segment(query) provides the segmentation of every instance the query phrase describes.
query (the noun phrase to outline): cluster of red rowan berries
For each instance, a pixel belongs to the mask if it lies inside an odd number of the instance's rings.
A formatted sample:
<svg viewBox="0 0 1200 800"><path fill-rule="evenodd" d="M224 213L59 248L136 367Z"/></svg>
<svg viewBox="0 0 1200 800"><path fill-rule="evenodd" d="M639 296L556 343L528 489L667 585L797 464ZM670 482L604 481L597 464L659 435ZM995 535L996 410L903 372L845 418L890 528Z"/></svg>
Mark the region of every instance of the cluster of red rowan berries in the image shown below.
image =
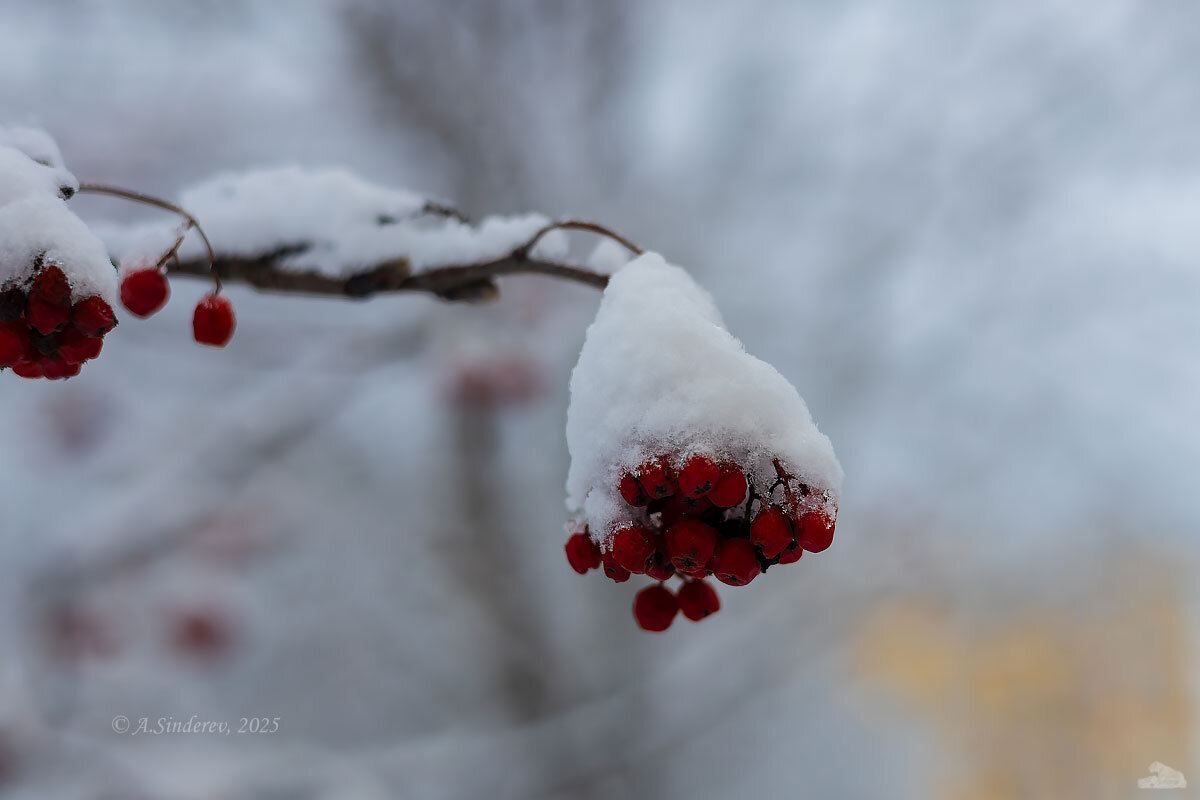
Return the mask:
<svg viewBox="0 0 1200 800"><path fill-rule="evenodd" d="M103 338L116 324L112 308L98 295L84 297L73 303L69 280L59 265L41 263L40 258L31 277L24 282L0 291L0 367L10 367L15 374L25 378L64 379L80 374L81 364L98 356L102 348Z"/></svg>
<svg viewBox="0 0 1200 800"><path fill-rule="evenodd" d="M162 268L154 265L144 265L125 271L121 279L120 288L121 301L130 312L139 317L145 318L160 310L166 303L170 295L169 283ZM209 292L202 297L193 313L193 335L198 343L219 347L225 346L232 338L236 323L232 305L226 296L218 292Z"/></svg>
<svg viewBox="0 0 1200 800"><path fill-rule="evenodd" d="M565 546L569 564L581 574L600 567L611 580L624 583L634 574L644 574L659 582L638 592L632 608L639 627L649 631L666 631L679 611L695 622L720 609L719 600L711 585L704 580L709 575L730 586L744 586L772 566L797 562L805 551L821 552L832 544L836 511L823 493L788 474L777 460L776 473L770 480L756 480L732 462L720 462L700 453L684 459L662 456L621 475L618 491L630 509L630 519L616 525L603 550L586 529L572 533ZM683 579L683 585L674 593L663 583L674 575Z"/></svg>

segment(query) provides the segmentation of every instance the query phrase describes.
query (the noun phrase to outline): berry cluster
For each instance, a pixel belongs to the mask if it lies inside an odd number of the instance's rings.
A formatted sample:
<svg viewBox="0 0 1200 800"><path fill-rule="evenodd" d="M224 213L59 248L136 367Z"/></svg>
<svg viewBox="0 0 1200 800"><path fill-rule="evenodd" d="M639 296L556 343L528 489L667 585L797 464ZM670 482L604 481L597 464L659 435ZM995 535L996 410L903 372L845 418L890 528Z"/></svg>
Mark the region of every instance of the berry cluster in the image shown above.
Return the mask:
<svg viewBox="0 0 1200 800"><path fill-rule="evenodd" d="M169 283L162 268L155 265L143 265L123 272L120 285L121 300L127 309L136 316L144 318L154 314L165 305L170 295ZM236 323L232 305L226 296L217 292L209 292L199 302L193 314L193 338L199 343L223 348L232 338Z"/></svg>
<svg viewBox="0 0 1200 800"><path fill-rule="evenodd" d="M39 259L31 276L23 283L0 290L0 368L9 367L16 374L25 378L63 379L78 375L84 362L96 358L102 349L103 338L116 324L113 310L103 298L95 294L72 302L71 286L61 266L44 263Z"/></svg>
<svg viewBox="0 0 1200 800"><path fill-rule="evenodd" d="M616 525L601 547L586 527L573 533L565 544L569 564L581 574L600 567L611 580L624 583L634 574L644 574L659 582L639 591L632 606L638 626L649 631L666 631L679 611L695 622L720 609L717 594L704 578L710 575L729 586L744 586L773 565L795 563L805 551L821 552L832 544L837 508L828 494L790 475L778 460L771 461L775 474L768 477L745 471L732 461L719 461L701 453L686 457L660 456L622 474L617 489L630 510L629 519ZM676 593L663 583L674 575L684 580Z"/></svg>

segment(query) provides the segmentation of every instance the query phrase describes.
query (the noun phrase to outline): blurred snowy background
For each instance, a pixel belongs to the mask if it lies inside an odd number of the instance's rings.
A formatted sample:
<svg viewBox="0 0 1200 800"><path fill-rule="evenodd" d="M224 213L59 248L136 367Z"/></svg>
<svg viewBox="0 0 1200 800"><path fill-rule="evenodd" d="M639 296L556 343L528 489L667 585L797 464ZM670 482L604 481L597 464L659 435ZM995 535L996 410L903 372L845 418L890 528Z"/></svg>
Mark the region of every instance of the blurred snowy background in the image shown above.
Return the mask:
<svg viewBox="0 0 1200 800"><path fill-rule="evenodd" d="M411 187L455 202L474 215L530 211L597 219L686 266L716 297L734 334L798 386L847 471L837 540L827 553L732 593L718 616L653 636L638 632L628 609L636 587L573 574L563 558L566 381L599 295L538 277L508 279L499 304L465 309L410 295L359 303L233 293L240 330L227 352L195 347L187 326L202 283L179 281L164 313L118 327L100 360L67 384L0 380L0 530L0 797L139 800L607 797L1133 797L1150 761L1162 761L1198 780L1196 699L1200 342L1200 5L1139 0L750 2L471 2L27 2L0 5L0 120L48 128L78 176L170 196L219 170L289 163L348 166L376 183ZM279 717L273 734L117 736L113 716L213 720ZM102 198L72 201L92 221L157 218Z"/></svg>

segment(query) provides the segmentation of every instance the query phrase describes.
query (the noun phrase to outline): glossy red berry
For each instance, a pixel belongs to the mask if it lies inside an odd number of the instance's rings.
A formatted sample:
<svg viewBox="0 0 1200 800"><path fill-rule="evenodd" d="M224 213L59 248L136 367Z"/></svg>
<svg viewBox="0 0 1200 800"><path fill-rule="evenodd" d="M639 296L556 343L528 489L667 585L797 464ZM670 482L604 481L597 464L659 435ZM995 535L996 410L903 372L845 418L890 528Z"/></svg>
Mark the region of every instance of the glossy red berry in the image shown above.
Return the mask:
<svg viewBox="0 0 1200 800"><path fill-rule="evenodd" d="M779 556L778 564L784 565L794 563L800 560L804 551L800 544L795 542L785 549Z"/></svg>
<svg viewBox="0 0 1200 800"><path fill-rule="evenodd" d="M36 298L47 303L63 306L70 306L70 286L66 276L60 267L52 264L42 269L35 277L30 292L30 300Z"/></svg>
<svg viewBox="0 0 1200 800"><path fill-rule="evenodd" d="M602 556L602 564L605 575L615 582L621 583L629 580L631 573L617 562L611 550Z"/></svg>
<svg viewBox="0 0 1200 800"><path fill-rule="evenodd" d="M72 310L72 322L77 329L87 336L94 337L102 336L112 329L116 324L113 310L109 304L99 296L92 296L78 302Z"/></svg>
<svg viewBox="0 0 1200 800"><path fill-rule="evenodd" d="M693 455L687 461L679 472L678 480L679 490L682 495L694 498L702 497L710 492L716 485L720 477L720 469L713 460L703 455Z"/></svg>
<svg viewBox="0 0 1200 800"><path fill-rule="evenodd" d="M665 552L661 549L654 552L649 561L646 571L646 575L655 580L662 581L666 580L675 574L675 569L672 563L668 559Z"/></svg>
<svg viewBox="0 0 1200 800"><path fill-rule="evenodd" d="M745 475L736 465L722 465L721 474L716 484L707 496L713 505L724 508L730 508L738 505L745 499L748 487Z"/></svg>
<svg viewBox="0 0 1200 800"><path fill-rule="evenodd" d="M634 598L633 613L638 625L644 630L655 632L665 631L671 624L679 609L679 602L673 593L664 586L657 584L641 589Z"/></svg>
<svg viewBox="0 0 1200 800"><path fill-rule="evenodd" d="M835 524L834 520L829 519L819 512L811 511L801 516L798 522L797 538L802 548L814 553L821 552L828 548L833 541Z"/></svg>
<svg viewBox="0 0 1200 800"><path fill-rule="evenodd" d="M714 554L717 541L717 531L710 526L693 518L683 518L667 529L666 542L668 558L679 572L695 572L704 570Z"/></svg>
<svg viewBox="0 0 1200 800"><path fill-rule="evenodd" d="M601 564L602 556L598 547L586 533L575 533L566 541L565 548L566 556L571 567L579 574L586 574L589 570L598 568Z"/></svg>
<svg viewBox="0 0 1200 800"><path fill-rule="evenodd" d="M44 377L43 371L39 362L35 360L29 360L27 361L22 361L12 366L12 372L22 378L33 379L39 379Z"/></svg>
<svg viewBox="0 0 1200 800"><path fill-rule="evenodd" d="M638 470L640 481L649 498L653 499L666 497L675 493L678 487L674 472L662 459L644 463Z"/></svg>
<svg viewBox="0 0 1200 800"><path fill-rule="evenodd" d="M77 329L68 329L62 333L57 353L60 359L69 364L77 364L96 358L101 351L104 339L87 336Z"/></svg>
<svg viewBox="0 0 1200 800"><path fill-rule="evenodd" d="M649 565L649 561L655 552L655 545L651 533L641 528L634 526L627 526L620 529L615 533L613 541L613 555L618 564L633 573L645 573Z"/></svg>
<svg viewBox="0 0 1200 800"><path fill-rule="evenodd" d="M139 317L148 317L163 307L169 298L170 290L166 276L156 267L148 267L131 271L125 274L121 281L120 292L121 301L130 312Z"/></svg>
<svg viewBox="0 0 1200 800"><path fill-rule="evenodd" d="M748 584L760 573L760 567L755 547L747 539L729 539L722 542L717 551L713 566L714 576L723 583L733 586L740 586Z"/></svg>
<svg viewBox="0 0 1200 800"><path fill-rule="evenodd" d="M759 511L750 525L750 538L753 544L758 547L765 558L773 559L794 542L791 521L778 506L770 506Z"/></svg>
<svg viewBox="0 0 1200 800"><path fill-rule="evenodd" d="M44 334L50 334L67 323L70 317L70 307L61 305L43 300L34 295L30 299L26 312L26 316L31 327Z"/></svg>
<svg viewBox="0 0 1200 800"><path fill-rule="evenodd" d="M680 609L684 616L693 621L699 621L720 609L720 600L714 588L707 582L703 580L689 580L678 591L677 599Z"/></svg>
<svg viewBox="0 0 1200 800"><path fill-rule="evenodd" d="M236 324L232 305L226 296L210 292L202 298L196 307L193 318L194 339L199 343L223 348L232 338Z"/></svg>
<svg viewBox="0 0 1200 800"><path fill-rule="evenodd" d="M619 490L622 497L629 505L636 507L641 507L646 505L650 498L638 479L630 473L624 473L620 479Z"/></svg>

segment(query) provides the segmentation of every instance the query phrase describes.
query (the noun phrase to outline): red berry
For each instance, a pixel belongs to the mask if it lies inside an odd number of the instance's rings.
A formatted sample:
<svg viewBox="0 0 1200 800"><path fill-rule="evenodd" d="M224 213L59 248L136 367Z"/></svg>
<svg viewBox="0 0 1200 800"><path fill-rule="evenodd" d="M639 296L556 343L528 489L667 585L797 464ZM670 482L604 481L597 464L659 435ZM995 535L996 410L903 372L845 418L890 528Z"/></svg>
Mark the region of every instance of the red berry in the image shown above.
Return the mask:
<svg viewBox="0 0 1200 800"><path fill-rule="evenodd" d="M235 319L232 305L225 295L209 293L202 298L196 307L193 318L194 339L199 343L223 348L231 339L235 328Z"/></svg>
<svg viewBox="0 0 1200 800"><path fill-rule="evenodd" d="M14 365L23 360L28 342L28 334L24 325L18 322L0 323L0 367Z"/></svg>
<svg viewBox="0 0 1200 800"><path fill-rule="evenodd" d="M721 470L721 475L716 484L707 496L713 505L725 508L737 506L744 500L747 492L747 482L744 474L736 465L722 465Z"/></svg>
<svg viewBox="0 0 1200 800"><path fill-rule="evenodd" d="M70 285L65 275L59 266L51 265L41 270L35 277L30 292L30 300L37 299L48 304L70 307Z"/></svg>
<svg viewBox="0 0 1200 800"><path fill-rule="evenodd" d="M603 554L602 559L603 568L606 576L615 582L621 583L629 580L631 574L630 571L621 566L615 559L612 551Z"/></svg>
<svg viewBox="0 0 1200 800"><path fill-rule="evenodd" d="M29 300L26 315L30 325L35 329L44 334L51 333L70 320L70 306L60 304L45 300L37 295L32 295Z"/></svg>
<svg viewBox="0 0 1200 800"><path fill-rule="evenodd" d="M130 312L139 317L148 317L163 307L166 303L170 294L169 284L164 274L156 267L147 267L127 272L122 279L120 289L121 301Z"/></svg>
<svg viewBox="0 0 1200 800"><path fill-rule="evenodd" d="M634 616L639 626L644 630L655 632L665 631L671 624L679 609L679 602L672 592L660 584L655 584L639 591L635 596L633 607Z"/></svg>
<svg viewBox="0 0 1200 800"><path fill-rule="evenodd" d="M72 319L74 326L87 336L94 337L102 336L113 328L116 324L113 309L105 300L98 296L92 296L78 302L74 307L72 313Z"/></svg>
<svg viewBox="0 0 1200 800"><path fill-rule="evenodd" d="M565 550L569 564L578 574L586 574L589 570L597 568L601 565L602 556L598 547L586 533L575 533L566 541Z"/></svg>
<svg viewBox="0 0 1200 800"><path fill-rule="evenodd" d="M643 464L638 470L640 482L650 498L662 498L674 494L678 487L673 470L660 459Z"/></svg>
<svg viewBox="0 0 1200 800"><path fill-rule="evenodd" d="M717 533L715 529L695 519L685 517L667 529L666 537L667 553L674 567L681 572L693 572L705 569L713 555L717 541Z"/></svg>
<svg viewBox="0 0 1200 800"><path fill-rule="evenodd" d="M831 545L834 535L835 521L827 518L819 512L811 511L804 514L800 519L797 526L798 530L797 538L800 544L804 549L814 553L823 551Z"/></svg>
<svg viewBox="0 0 1200 800"><path fill-rule="evenodd" d="M632 573L645 573L649 565L649 561L655 552L655 545L651 533L636 526L627 526L622 528L615 533L613 541L613 554L616 562Z"/></svg>
<svg viewBox="0 0 1200 800"><path fill-rule="evenodd" d="M68 364L56 358L48 356L43 356L38 360L38 364L42 371L44 377L49 380L55 380L73 377L79 374L80 369L78 364Z"/></svg>
<svg viewBox="0 0 1200 800"><path fill-rule="evenodd" d="M629 473L624 473L620 479L619 490L621 495L626 502L632 506L639 507L645 506L649 500L648 495L637 478Z"/></svg>
<svg viewBox="0 0 1200 800"><path fill-rule="evenodd" d="M13 373L23 378L34 379L44 378L44 374L38 361L22 361L12 366Z"/></svg>
<svg viewBox="0 0 1200 800"><path fill-rule="evenodd" d="M759 511L750 526L750 539L760 550L766 559L772 559L793 543L792 525L789 519L778 506L770 506Z"/></svg>
<svg viewBox="0 0 1200 800"><path fill-rule="evenodd" d="M706 456L702 455L694 455L685 464L679 473L678 482L679 488L682 495L695 498L708 494L716 485L720 477L720 470L716 463Z"/></svg>
<svg viewBox="0 0 1200 800"><path fill-rule="evenodd" d="M794 542L780 554L779 559L777 563L782 565L794 563L800 560L804 552L799 543Z"/></svg>
<svg viewBox="0 0 1200 800"><path fill-rule="evenodd" d="M76 329L69 329L63 332L58 349L58 355L65 363L76 364L96 358L101 351L103 344L103 339L90 337Z"/></svg>
<svg viewBox="0 0 1200 800"><path fill-rule="evenodd" d="M754 546L746 539L729 539L722 542L717 551L713 566L714 576L723 583L733 586L741 586L749 583L760 573L760 567Z"/></svg>
<svg viewBox="0 0 1200 800"><path fill-rule="evenodd" d="M649 562L646 571L646 575L655 580L662 581L666 580L675 574L675 569L662 550L656 550Z"/></svg>
<svg viewBox="0 0 1200 800"><path fill-rule="evenodd" d="M684 616L693 621L699 621L720 609L720 601L715 589L707 582L703 580L692 580L687 582L678 590L678 604Z"/></svg>

